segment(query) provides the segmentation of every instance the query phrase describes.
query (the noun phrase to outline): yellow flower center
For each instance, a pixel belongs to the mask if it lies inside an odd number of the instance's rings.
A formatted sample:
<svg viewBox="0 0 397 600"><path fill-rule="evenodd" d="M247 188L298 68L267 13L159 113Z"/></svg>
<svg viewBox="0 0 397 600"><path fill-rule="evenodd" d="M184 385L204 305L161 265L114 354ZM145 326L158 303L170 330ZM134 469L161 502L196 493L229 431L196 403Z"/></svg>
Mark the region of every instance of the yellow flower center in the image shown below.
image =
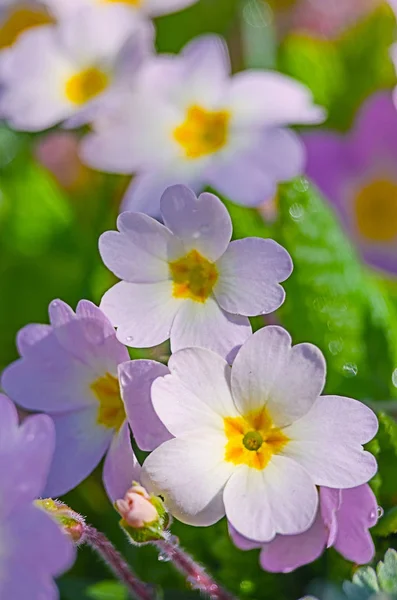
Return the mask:
<svg viewBox="0 0 397 600"><path fill-rule="evenodd" d="M260 470L265 468L273 455L278 453L289 441L288 437L284 434L282 430L275 427L266 409L259 410L240 417L229 417L224 419L224 425L227 441L225 452L225 460L236 465L246 464L248 466Z"/></svg>
<svg viewBox="0 0 397 600"><path fill-rule="evenodd" d="M106 372L106 375L98 379L90 386L96 397L98 399L99 405L97 417L97 423L113 429L119 430L126 416L125 413L124 405L121 398L119 384L117 378Z"/></svg>
<svg viewBox="0 0 397 600"><path fill-rule="evenodd" d="M22 32L34 27L54 23L53 18L43 9L33 9L22 5L9 13L1 24L0 29L0 49L12 46Z"/></svg>
<svg viewBox="0 0 397 600"><path fill-rule="evenodd" d="M226 145L229 131L230 115L228 111L209 111L199 106L192 106L188 109L185 121L174 130L174 138L182 147L187 158L194 159L215 153L221 149Z"/></svg>
<svg viewBox="0 0 397 600"><path fill-rule="evenodd" d="M357 225L360 235L369 240L375 242L390 242L397 238L397 184L387 180L374 180L360 190L355 199L355 208Z"/></svg>
<svg viewBox="0 0 397 600"><path fill-rule="evenodd" d="M218 278L218 272L215 265L202 256L198 251L192 250L185 256L169 264L171 275L173 282L173 296L177 298L189 298L198 302L204 303L210 295Z"/></svg>
<svg viewBox="0 0 397 600"><path fill-rule="evenodd" d="M70 77L66 83L65 92L69 101L77 105L82 105L95 97L105 90L109 83L109 78L107 74L96 67L90 67Z"/></svg>

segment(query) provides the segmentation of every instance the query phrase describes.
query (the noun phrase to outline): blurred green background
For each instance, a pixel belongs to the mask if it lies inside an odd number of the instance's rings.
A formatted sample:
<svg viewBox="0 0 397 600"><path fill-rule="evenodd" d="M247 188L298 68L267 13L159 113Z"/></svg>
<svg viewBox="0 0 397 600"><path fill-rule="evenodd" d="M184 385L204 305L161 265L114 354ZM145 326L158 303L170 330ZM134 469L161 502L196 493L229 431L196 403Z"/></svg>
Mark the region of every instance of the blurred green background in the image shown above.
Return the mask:
<svg viewBox="0 0 397 600"><path fill-rule="evenodd" d="M397 390L397 282L374 273L364 266L329 205L303 177L280 187L278 217L271 225L264 222L258 211L234 206L225 198L234 222L235 238L256 235L275 238L287 247L295 262L295 272L286 284L287 301L276 317L291 333L295 342L310 341L321 347L328 361L328 392L357 397L382 410L380 433L370 448L379 458L380 472L372 484L386 513L375 537L379 559L389 546L397 547L397 520L392 509L397 503L397 427L392 417ZM17 357L14 338L19 328L30 322L47 322L47 305L57 296L74 306L83 297L98 303L104 291L114 282L111 274L102 266L97 247L99 233L114 227L120 201L128 179L94 172L82 167L73 185L62 185L35 157L42 136L15 133L3 125L0 129L0 370ZM188 40L204 32L215 32L227 37L235 71L245 67L277 68L308 84L318 102L329 110L328 128L347 131L361 102L377 89L391 89L396 83L388 49L396 36L396 22L388 6L381 4L342 34L331 40L291 31L278 43L274 16L269 5L259 0L202 0L189 9L157 20L157 47L160 52L178 51ZM315 563L289 575L269 575L258 567L258 551L242 552L234 548L228 538L224 522L207 529L187 527L177 523L172 527L182 544L239 598L293 600L302 597L313 579L327 579L339 583L352 575L355 567L331 550ZM118 518L103 491L99 469L65 500L110 537L142 578L162 586L165 600L198 598L166 562L160 560L152 547L132 548L118 527ZM120 600L126 597L122 589L112 584L107 568L86 548L81 548L76 566L59 582L63 600L87 599ZM264 324L262 318L253 321L255 328Z"/></svg>

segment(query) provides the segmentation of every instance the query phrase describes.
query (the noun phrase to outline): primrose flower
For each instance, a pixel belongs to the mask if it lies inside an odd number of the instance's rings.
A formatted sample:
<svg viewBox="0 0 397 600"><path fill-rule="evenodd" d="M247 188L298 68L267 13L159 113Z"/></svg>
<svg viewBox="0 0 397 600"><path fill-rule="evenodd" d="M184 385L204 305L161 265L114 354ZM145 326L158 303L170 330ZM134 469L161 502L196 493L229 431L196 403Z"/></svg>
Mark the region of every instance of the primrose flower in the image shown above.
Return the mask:
<svg viewBox="0 0 397 600"><path fill-rule="evenodd" d="M1 473L0 496L0 519L1 541L0 566L0 597L5 599L22 600L29 598L55 600L59 597L53 578L57 577L72 566L75 558L75 552L72 542L61 530L54 520L33 503L42 494L50 465L55 441L54 428L50 418L45 415L28 416L20 426L17 412L12 402L5 395L0 395L0 467Z"/></svg>
<svg viewBox="0 0 397 600"><path fill-rule="evenodd" d="M118 219L119 232L106 232L101 236L99 244L101 256L107 267L123 280L106 292L101 301L101 308L116 327L118 338L125 344L136 347L154 346L170 338L172 352L188 346L203 346L229 357L252 334L248 317L274 311L283 303L286 294L279 283L290 276L292 269L291 258L285 249L271 239L249 238L231 242L232 224L226 208L216 196L204 192L198 199L191 190L183 186L175 186L166 190L161 200L161 211L165 226L141 213L122 213Z"/></svg>
<svg viewBox="0 0 397 600"><path fill-rule="evenodd" d="M219 355L202 348L184 349L171 356L169 363L170 374L156 380L152 386L152 398L154 409L174 438L164 443L150 454L143 464L141 481L146 488L164 496L167 507L177 519L193 525L211 525L226 515L235 530L250 540L269 542L278 534L293 535L306 531L314 522L318 507L317 485L343 489L355 487L366 482L376 473L376 459L362 448L377 432L377 418L370 409L356 400L338 396L320 396L325 380L325 361L320 351L312 344L301 344L291 347L290 335L280 327L269 326L258 331L249 338L239 351L231 368Z"/></svg>
<svg viewBox="0 0 397 600"><path fill-rule="evenodd" d="M197 2L197 0L100 0L105 4L119 4L128 7L132 12L140 14L147 17L154 17L178 11L183 9ZM83 6L94 6L98 7L98 0L44 0L45 4L50 7L53 12L60 17L70 14L77 11Z"/></svg>
<svg viewBox="0 0 397 600"><path fill-rule="evenodd" d="M303 85L287 77L274 72L245 71L231 77L228 51L222 39L214 36L206 36L190 42L179 56L158 56L147 61L142 68L129 98L124 98L120 104L98 116L94 123L94 133L83 139L82 156L90 166L102 170L136 174L124 200L124 209L144 212L157 216L159 199L165 188L177 183L186 184L197 192L210 185L237 203L257 206L275 194L277 184L303 172L305 159L304 149L297 135L284 127L291 123L318 123L324 119L324 111L313 104L310 91Z"/></svg>
<svg viewBox="0 0 397 600"><path fill-rule="evenodd" d="M17 404L28 410L45 411L53 417L56 431L56 448L45 492L45 496L57 496L67 492L88 476L106 453L104 465L104 483L109 496L114 501L122 497L141 469L131 447L128 419L142 450L151 450L170 436L155 414L150 401L150 385L155 378L168 372L164 365L152 361L142 360L130 361L128 351L116 338L114 329L100 310L90 302L84 300L79 303L75 314L67 304L57 299L51 303L49 309L51 325L29 324L18 333L17 343L21 358L4 370L1 385Z"/></svg>
<svg viewBox="0 0 397 600"><path fill-rule="evenodd" d="M14 44L22 33L29 29L44 25L50 24L54 22L53 16L46 10L42 4L32 0L0 0L0 52Z"/></svg>
<svg viewBox="0 0 397 600"><path fill-rule="evenodd" d="M369 485L365 484L355 488L340 490L320 487L320 503L315 521L307 531L298 535L278 535L269 543L261 545L243 537L230 527L231 537L238 548L245 550L261 547L260 561L264 570L272 572L290 572L317 559L323 553L326 548L333 547L345 558L357 564L365 564L371 561L375 552L374 545L368 529L376 524L378 517L378 508L376 499Z"/></svg>
<svg viewBox="0 0 397 600"><path fill-rule="evenodd" d="M302 138L306 146L308 157L307 173L333 205L343 224L364 260L372 266L397 276L397 112L389 93L381 92L369 98L362 107L352 130L344 135L322 131L304 134Z"/></svg>
<svg viewBox="0 0 397 600"><path fill-rule="evenodd" d="M4 87L0 104L1 112L14 128L32 131L45 129L68 119L71 126L80 125L91 119L101 103L112 103L113 94L122 96L131 77L143 58L151 49L153 31L150 24L131 16L125 6L108 6L83 10L66 18L56 25L36 28L24 33L13 47L8 50L1 69L1 82Z"/></svg>

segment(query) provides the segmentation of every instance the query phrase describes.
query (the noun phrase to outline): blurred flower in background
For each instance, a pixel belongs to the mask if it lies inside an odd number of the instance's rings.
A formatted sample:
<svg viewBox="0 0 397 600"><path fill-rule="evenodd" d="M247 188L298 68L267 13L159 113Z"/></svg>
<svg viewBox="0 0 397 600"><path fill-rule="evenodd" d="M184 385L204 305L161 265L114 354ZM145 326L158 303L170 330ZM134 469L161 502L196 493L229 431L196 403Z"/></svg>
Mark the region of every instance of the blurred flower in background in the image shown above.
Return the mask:
<svg viewBox="0 0 397 600"><path fill-rule="evenodd" d="M102 0L102 4L112 4L125 5L133 11L144 16L153 17L181 10L197 2L197 0ZM64 16L72 13L84 6L98 6L98 0L44 0L46 5L50 7L54 13L60 16Z"/></svg>
<svg viewBox="0 0 397 600"><path fill-rule="evenodd" d="M56 25L38 28L25 33L1 60L1 78L4 88L0 104L0 111L14 128L32 131L42 130L74 116L74 120L68 124L76 126L86 122L92 118L100 102L112 102L113 94L119 95L130 85L134 72L147 53L151 51L153 30L150 24L134 18L124 6L109 5L96 9L88 8L72 15Z"/></svg>
<svg viewBox="0 0 397 600"><path fill-rule="evenodd" d="M182 182L197 192L210 185L237 203L248 205L256 205L273 196L278 181L286 180L301 173L305 163L305 153L299 137L285 126L296 123L312 124L321 122L325 116L324 111L313 103L310 91L297 81L274 72L246 71L230 77L230 65L227 47L222 39L214 36L205 36L188 44L179 56L160 55L148 61L139 74L131 97L124 97L121 103L95 120L93 133L82 141L82 157L92 167L107 171L128 174L136 173L122 205L125 210L137 210L158 216L160 197L167 187Z"/></svg>
<svg viewBox="0 0 397 600"><path fill-rule="evenodd" d="M54 19L52 15L43 4L35 0L0 0L0 50L10 47L24 31L38 26L47 25L53 23Z"/></svg>
<svg viewBox="0 0 397 600"><path fill-rule="evenodd" d="M382 92L371 97L364 103L350 132L344 135L328 131L316 131L302 135L308 155L307 173L333 205L341 220L364 260L374 267L397 276L397 112L390 93Z"/></svg>
<svg viewBox="0 0 397 600"><path fill-rule="evenodd" d="M268 0L268 4L273 11L278 32L281 38L291 32L300 33L305 33L314 37L330 39L337 37L354 24L382 4L382 0L336 0L332 1L326 0Z"/></svg>

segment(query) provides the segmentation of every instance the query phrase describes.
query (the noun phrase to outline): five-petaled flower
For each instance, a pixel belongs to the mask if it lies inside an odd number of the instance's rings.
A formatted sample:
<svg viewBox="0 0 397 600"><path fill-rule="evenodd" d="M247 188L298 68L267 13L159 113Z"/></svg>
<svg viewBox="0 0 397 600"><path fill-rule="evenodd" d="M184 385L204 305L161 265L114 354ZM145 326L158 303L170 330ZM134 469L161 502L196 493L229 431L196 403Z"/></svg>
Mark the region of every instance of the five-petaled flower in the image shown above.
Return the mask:
<svg viewBox="0 0 397 600"><path fill-rule="evenodd" d="M58 24L35 28L25 32L1 60L1 82L3 87L0 105L1 112L13 128L32 131L45 129L65 120L72 126L80 125L91 120L100 105L112 103L115 97L123 96L141 62L152 50L153 29L150 23L133 17L124 6L109 5L83 10L64 19Z"/></svg>
<svg viewBox="0 0 397 600"><path fill-rule="evenodd" d="M205 192L197 199L191 190L182 186L174 186L166 190L161 200L161 211L165 226L141 213L122 213L118 219L119 232L105 232L100 239L100 252L105 263L122 281L105 293L100 307L118 329L117 334L121 342L134 347L147 347L156 345L170 338L172 351L191 346L203 346L230 358L252 332L248 317L273 312L284 302L285 293L279 283L290 276L292 269L291 258L285 249L271 239L248 238L231 242L232 224L227 209L216 196Z"/></svg>
<svg viewBox="0 0 397 600"><path fill-rule="evenodd" d="M50 417L46 415L28 416L20 426L15 405L5 396L0 394L0 467L1 475L0 498L0 519L1 541L0 564L0 597L5 599L20 600L28 598L56 599L58 595L53 580L71 567L75 558L75 552L72 542L61 530L57 523L39 507L35 506L34 502L43 492L54 449L55 439L54 427Z"/></svg>
<svg viewBox="0 0 397 600"><path fill-rule="evenodd" d="M277 184L303 172L305 159L304 149L296 134L284 127L289 124L316 123L324 119L324 111L313 104L311 93L306 87L290 78L274 72L246 71L230 77L229 57L225 43L218 37L207 36L188 43L180 56L159 56L148 60L140 71L130 97L124 97L102 116L100 112L94 123L94 133L83 139L82 156L91 166L104 170L136 174L124 202L124 210L140 211L157 216L161 194L168 186L180 183L188 185L197 192L210 185L237 203L257 206L275 194Z"/></svg>
<svg viewBox="0 0 397 600"><path fill-rule="evenodd" d="M376 524L378 519L378 507L375 495L366 483L355 488L341 490L321 487L319 494L320 503L315 520L310 528L303 533L296 535L277 535L271 542L261 545L240 535L230 525L230 534L237 547L243 550L262 548L260 560L263 569L270 572L290 572L299 567L314 561L323 553L326 548L333 547L348 560L358 564L366 564L372 560L375 550L373 541L368 530Z"/></svg>
<svg viewBox="0 0 397 600"><path fill-rule="evenodd" d="M240 349L231 368L221 357L206 349L190 348L175 353L169 360L170 374L156 380L152 386L152 401L157 414L175 438L167 441L151 453L144 463L141 479L146 488L162 494L171 513L184 522L195 525L211 525L225 515L237 532L251 540L270 542L277 534L290 535L304 532L313 524L318 508L318 486L342 489L356 487L366 482L376 473L376 459L361 446L375 436L378 425L376 416L368 407L353 399L337 396L320 396L325 383L325 361L320 351L312 344L301 344L291 347L291 338L283 328L270 326L257 331Z"/></svg>
<svg viewBox="0 0 397 600"><path fill-rule="evenodd" d="M87 301L80 301L75 314L69 306L58 299L49 305L51 325L30 324L19 332L17 342L21 358L5 369L1 382L4 389L17 404L29 410L45 411L53 417L56 430L56 447L45 491L45 496L57 496L67 492L89 475L107 452L104 464L104 483L109 496L114 501L124 496L132 481L138 478L140 467L131 447L129 421L138 445L144 450L151 450L170 436L154 412L150 399L150 385L155 378L168 373L167 367L154 361L144 360L130 361L128 351L116 338L114 329L98 307Z"/></svg>

